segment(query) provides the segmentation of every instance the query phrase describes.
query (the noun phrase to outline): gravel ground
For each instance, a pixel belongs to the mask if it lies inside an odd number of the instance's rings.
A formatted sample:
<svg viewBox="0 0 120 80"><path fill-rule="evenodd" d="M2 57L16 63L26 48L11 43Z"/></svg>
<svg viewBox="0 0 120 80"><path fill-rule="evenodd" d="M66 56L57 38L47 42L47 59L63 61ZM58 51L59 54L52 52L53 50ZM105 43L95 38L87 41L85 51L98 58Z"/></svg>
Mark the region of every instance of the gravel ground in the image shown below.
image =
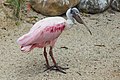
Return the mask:
<svg viewBox="0 0 120 80"><path fill-rule="evenodd" d="M45 60L43 56L43 49L39 49L37 48L32 51L28 53L23 53L20 51L20 47L17 45L16 41L19 37L28 32L32 25L32 24L27 22L31 20L31 18L23 18L23 20L19 22L17 22L11 19L7 18L5 14L1 8L0 11L0 80L120 80L120 13L118 12L112 13L108 11L104 12L105 13L91 15L85 14L82 17L94 35L90 35L84 26L79 24L75 25L72 29L64 31L60 37L59 38L55 46L54 50L54 54L55 58L57 61L58 65L65 67L69 67L69 69L65 71L68 74L63 74L59 72L53 71L48 71L44 72L45 68L46 70L45 64ZM34 12L30 12L29 16L37 16L39 17L35 20L37 21L42 18L45 16L43 16ZM53 65L52 60L49 64ZM62 47L68 47L66 48L60 48ZM32 22L35 23L34 19Z"/></svg>

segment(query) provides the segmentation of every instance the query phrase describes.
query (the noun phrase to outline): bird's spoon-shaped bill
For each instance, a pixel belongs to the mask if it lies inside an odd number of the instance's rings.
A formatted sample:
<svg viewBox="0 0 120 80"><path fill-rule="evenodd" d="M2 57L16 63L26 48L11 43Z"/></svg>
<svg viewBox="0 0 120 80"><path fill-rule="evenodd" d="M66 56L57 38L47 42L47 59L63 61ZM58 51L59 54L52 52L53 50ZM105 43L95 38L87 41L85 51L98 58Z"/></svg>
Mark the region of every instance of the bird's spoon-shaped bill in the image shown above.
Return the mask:
<svg viewBox="0 0 120 80"><path fill-rule="evenodd" d="M84 25L91 35L92 35L92 32L90 30L81 18L79 14L78 13L74 13L76 14L73 14L73 16L77 22Z"/></svg>

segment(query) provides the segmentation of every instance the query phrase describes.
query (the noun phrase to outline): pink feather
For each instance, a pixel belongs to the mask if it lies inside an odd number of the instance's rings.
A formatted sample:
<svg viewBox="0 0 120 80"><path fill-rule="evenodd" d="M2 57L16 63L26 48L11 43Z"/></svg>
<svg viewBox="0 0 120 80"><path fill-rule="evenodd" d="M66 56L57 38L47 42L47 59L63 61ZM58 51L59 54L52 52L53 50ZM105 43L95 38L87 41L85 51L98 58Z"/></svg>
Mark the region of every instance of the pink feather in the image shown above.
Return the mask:
<svg viewBox="0 0 120 80"><path fill-rule="evenodd" d="M65 23L65 19L60 17L49 17L51 18L46 18L37 22L38 23L35 23L28 33L24 35L17 40L17 42L21 47L21 51L27 52L33 50L31 49L37 48L35 47L42 48L48 46L54 46L55 43L57 39L64 29L66 24Z"/></svg>

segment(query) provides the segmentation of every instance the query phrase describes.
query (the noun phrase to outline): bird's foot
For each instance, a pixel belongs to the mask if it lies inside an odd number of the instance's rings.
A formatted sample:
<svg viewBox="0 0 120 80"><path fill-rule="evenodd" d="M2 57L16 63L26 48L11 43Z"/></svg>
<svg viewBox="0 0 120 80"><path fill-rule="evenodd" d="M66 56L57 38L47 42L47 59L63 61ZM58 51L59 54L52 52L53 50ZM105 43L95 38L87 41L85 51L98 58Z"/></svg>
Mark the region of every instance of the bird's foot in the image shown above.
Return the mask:
<svg viewBox="0 0 120 80"><path fill-rule="evenodd" d="M60 66L56 65L52 66L49 66L48 68L48 65L46 70L43 71L51 70L49 71L54 70L65 74L67 73L63 70L70 69L68 68L64 68Z"/></svg>

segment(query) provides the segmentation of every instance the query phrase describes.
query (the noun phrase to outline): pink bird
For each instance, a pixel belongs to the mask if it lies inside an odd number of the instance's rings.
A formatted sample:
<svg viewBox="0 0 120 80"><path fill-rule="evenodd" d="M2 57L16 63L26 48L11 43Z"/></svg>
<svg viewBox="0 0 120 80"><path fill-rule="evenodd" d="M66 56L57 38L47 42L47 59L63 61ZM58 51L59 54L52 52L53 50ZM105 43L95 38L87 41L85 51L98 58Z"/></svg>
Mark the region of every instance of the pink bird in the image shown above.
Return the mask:
<svg viewBox="0 0 120 80"><path fill-rule="evenodd" d="M88 30L90 33L91 34L90 30L88 28L84 23L82 19L80 17L79 12L77 8L71 8L69 9L68 9L66 13L67 19L67 20L62 17L49 17L41 20L35 23L28 33L24 35L17 40L17 42L21 47L21 51L26 52L30 51L35 48L37 47L38 48L44 48L44 55L46 62L47 69L46 70L50 69L51 70L55 70L63 73L67 73L64 71L62 71L69 68L63 68L57 65L57 64L53 56L53 50L52 52L53 47L55 44L55 43L62 32L63 30L71 28L74 25L75 21L75 20L80 23L85 25ZM48 46L50 47L49 54L51 57L54 64L54 66L50 66L48 61L46 49L47 45Z"/></svg>

